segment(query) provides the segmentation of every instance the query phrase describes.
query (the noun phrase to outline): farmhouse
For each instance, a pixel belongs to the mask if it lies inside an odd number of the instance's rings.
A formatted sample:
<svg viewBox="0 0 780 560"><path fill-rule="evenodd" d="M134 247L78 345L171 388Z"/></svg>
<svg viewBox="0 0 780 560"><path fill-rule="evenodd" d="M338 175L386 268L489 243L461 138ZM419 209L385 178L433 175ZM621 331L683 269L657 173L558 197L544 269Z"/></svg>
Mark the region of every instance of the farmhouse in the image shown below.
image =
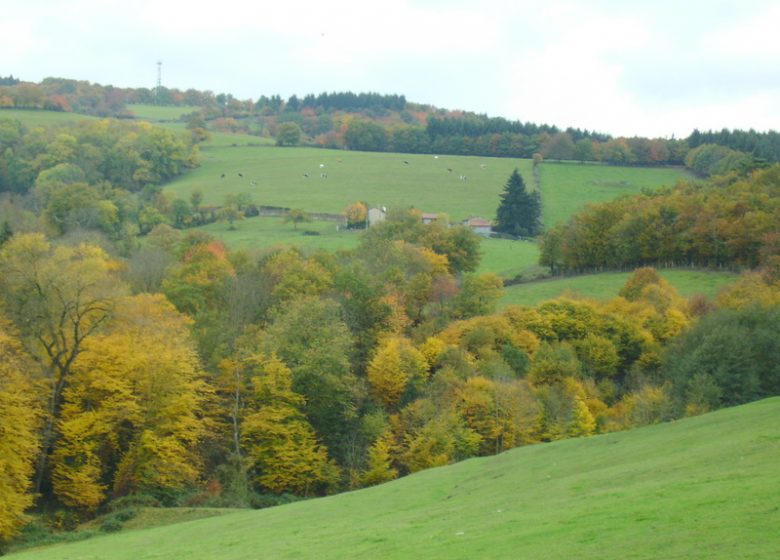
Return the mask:
<svg viewBox="0 0 780 560"><path fill-rule="evenodd" d="M384 209L376 208L372 208L368 210L367 221L368 219L368 226L370 227L386 219L386 212Z"/></svg>
<svg viewBox="0 0 780 560"><path fill-rule="evenodd" d="M438 220L439 215L434 213L422 213L421 217L423 224L429 224Z"/></svg>
<svg viewBox="0 0 780 560"><path fill-rule="evenodd" d="M492 222L488 220L481 218L472 216L463 222L463 226L464 225L469 228L475 233L485 236L489 236L492 231Z"/></svg>

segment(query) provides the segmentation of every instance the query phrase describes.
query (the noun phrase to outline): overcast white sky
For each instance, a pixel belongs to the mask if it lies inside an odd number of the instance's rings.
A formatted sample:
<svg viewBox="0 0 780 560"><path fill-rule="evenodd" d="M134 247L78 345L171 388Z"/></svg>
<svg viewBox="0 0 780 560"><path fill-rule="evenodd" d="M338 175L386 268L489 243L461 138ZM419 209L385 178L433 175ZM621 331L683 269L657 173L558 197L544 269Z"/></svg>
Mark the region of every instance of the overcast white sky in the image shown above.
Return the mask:
<svg viewBox="0 0 780 560"><path fill-rule="evenodd" d="M367 0L209 0L0 0L0 73L36 82L50 75L121 86L154 87L158 60L162 61L163 84L169 87L207 89L245 99L278 93L285 97L330 91L368 91L403 94L411 101L534 122L593 129L617 135L686 136L694 129L735 128L780 129L780 1L658 0L645 1L487 0L401 0L374 2Z"/></svg>

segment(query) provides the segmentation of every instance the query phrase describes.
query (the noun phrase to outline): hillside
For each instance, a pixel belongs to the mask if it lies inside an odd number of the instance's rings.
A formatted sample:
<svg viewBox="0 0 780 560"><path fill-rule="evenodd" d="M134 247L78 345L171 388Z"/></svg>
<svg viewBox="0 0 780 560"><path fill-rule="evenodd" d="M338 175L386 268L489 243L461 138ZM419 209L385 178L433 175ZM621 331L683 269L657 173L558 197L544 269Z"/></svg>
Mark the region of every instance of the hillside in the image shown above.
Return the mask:
<svg viewBox="0 0 780 560"><path fill-rule="evenodd" d="M596 299L609 299L616 297L630 276L630 272L602 272L604 273L565 277L557 277L507 286L500 302L501 307L513 304L532 306L547 300L566 294ZM737 279L736 273L695 269L667 269L659 271L660 275L673 285L682 296L688 298L700 293L712 299L723 288Z"/></svg>
<svg viewBox="0 0 780 560"><path fill-rule="evenodd" d="M169 559L318 558L616 558L772 558L780 555L780 507L780 479L775 475L780 454L780 397L697 417L631 431L515 449L495 457L469 460L452 466L425 471L388 484L356 492L260 511L250 511L152 529L127 532L72 544L9 555L15 559Z"/></svg>
<svg viewBox="0 0 780 560"><path fill-rule="evenodd" d="M453 156L410 155L329 150L313 148L259 148L246 147L213 149L204 152L200 167L178 178L164 188L171 196L187 199L194 188L202 190L204 204L220 205L228 193L249 195L256 204L302 208L308 211L339 213L349 204L362 200L374 205L402 208L414 206L425 212L445 212L458 221L474 214L491 219L498 204L498 196L512 169L517 167L530 178L530 161L522 160Z"/></svg>

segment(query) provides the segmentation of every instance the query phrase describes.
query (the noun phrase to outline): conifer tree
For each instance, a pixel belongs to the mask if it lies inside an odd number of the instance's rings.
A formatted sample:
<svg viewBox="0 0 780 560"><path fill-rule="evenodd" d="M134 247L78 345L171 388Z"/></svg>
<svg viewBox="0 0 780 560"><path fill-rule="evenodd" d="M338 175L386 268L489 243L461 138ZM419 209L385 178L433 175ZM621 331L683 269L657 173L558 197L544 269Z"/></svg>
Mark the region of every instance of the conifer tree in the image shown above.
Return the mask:
<svg viewBox="0 0 780 560"><path fill-rule="evenodd" d="M538 235L542 231L541 216L541 199L538 191L528 192L523 180L516 167L512 173L505 186L497 212L495 231L521 237L530 237Z"/></svg>

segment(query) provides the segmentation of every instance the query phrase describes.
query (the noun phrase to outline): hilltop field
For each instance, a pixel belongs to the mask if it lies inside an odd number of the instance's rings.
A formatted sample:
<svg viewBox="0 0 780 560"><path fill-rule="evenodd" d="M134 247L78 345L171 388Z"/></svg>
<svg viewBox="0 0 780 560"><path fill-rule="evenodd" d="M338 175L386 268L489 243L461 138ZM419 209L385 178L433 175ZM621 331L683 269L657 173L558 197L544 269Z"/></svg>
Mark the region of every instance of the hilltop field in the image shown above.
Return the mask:
<svg viewBox="0 0 780 560"><path fill-rule="evenodd" d="M512 169L518 168L529 188L535 188L531 160L461 156L398 154L305 148L281 148L273 146L273 139L249 135L212 132L210 139L201 146L201 166L187 172L164 187L167 195L187 200L195 189L203 193L203 205L222 205L226 195L246 194L257 205L299 208L307 211L337 214L355 200L389 208L413 206L425 212L446 214L455 222L471 216L494 218L500 194ZM682 168L651 168L557 162L544 162L540 169L544 225L549 228L590 204L674 184L678 181L691 175ZM359 233L346 231L331 221L313 221L296 228L277 217L243 219L231 230L226 222L218 222L198 228L219 238L232 248L263 249L293 245L305 251L352 249L359 243ZM501 303L532 304L568 292L600 298L615 296L626 274L610 273L577 278L561 278L509 286ZM529 281L546 273L538 264L539 252L535 242L485 238L481 245L482 258L478 272L494 272L508 280L519 276ZM685 295L700 293L711 295L734 278L732 274L703 271L676 270L666 276ZM178 119L194 107L163 107L151 105L128 105L134 118L183 132L187 129ZM48 111L3 110L2 115L18 119L30 126L72 122L96 117Z"/></svg>
<svg viewBox="0 0 780 560"><path fill-rule="evenodd" d="M241 147L204 147L202 166L172 181L165 190L170 196L187 199L194 190L202 191L204 204L220 205L228 194L246 194L255 204L303 209L309 212L339 213L351 202L363 201L373 206L414 207L426 212L447 214L452 221L459 221L473 215L493 219L504 185L513 168L518 168L529 188L535 188L531 161L499 158L397 154L327 150L313 148ZM543 219L548 228L588 205L673 184L690 176L686 171L676 168L649 168L567 163L542 163L541 168L541 190L544 207ZM225 222L200 227L235 248L266 248L283 245L297 246L305 250L354 248L358 242L358 234L342 230L334 222L316 221L295 228L277 218L250 218L237 223L233 230ZM539 252L535 242L485 238L481 243L482 260L478 272L493 272L506 279L521 276L527 280L544 275L544 270L538 266ZM529 284L511 287L503 301L533 303L570 291L585 293L595 287L594 297L611 297L617 293L621 283L606 277L603 285L596 276L589 280L559 279L529 290ZM687 293L714 294L718 288L733 279L733 275L690 271L681 270L673 275L671 281Z"/></svg>
<svg viewBox="0 0 780 560"><path fill-rule="evenodd" d="M0 163L13 172L47 161L36 156L35 139L51 137L50 161L94 151L96 164L85 171L71 162L2 180L31 196L7 195L2 235L3 309L12 314L6 352L13 377L3 421L22 430L6 454L20 465L19 480L31 480L34 454L51 462L51 478L11 506L15 532L37 499L42 506L21 534L3 533L1 546L42 546L12 553L19 558L61 559L136 558L512 558L765 558L780 554L777 461L780 456L779 397L690 419L696 414L777 394L771 356L778 317L757 307L778 302L771 268L740 276L725 270L758 269L758 244L772 239L771 217L777 214L777 168L765 169L721 190L718 181L694 183L685 169L436 154L414 154L274 146L272 139L218 132L207 138L200 124L187 130L179 109L138 104L122 117L162 125L93 121L62 133L33 127L90 118L41 111L9 112L27 124L4 123L7 138L18 136L18 161L9 147ZM455 224L471 216L493 219L508 177L520 188L516 169L541 198L545 228L568 223L537 239L482 239L479 265L474 276L476 240L460 230L421 226L415 214L364 233L346 229L341 213L355 201L399 211L414 208ZM116 297L116 307L89 308L106 331L72 345L66 392L51 392L49 409L34 399L36 381L25 376L42 353L22 346L61 319L56 341L70 337L61 323L72 303L62 296L61 281L83 301L82 279L101 297ZM662 253L672 241L695 239L691 250L713 246L711 231L722 233L727 253ZM568 219L591 204L612 201L605 219ZM731 214L688 196L686 190L733 202ZM35 225L76 242L70 245L23 233ZM745 216L736 216L748 191L766 193ZM579 266L590 250L618 240L624 244ZM712 360L711 333L724 333L723 356ZM690 266L683 268L627 270L647 261ZM741 227L750 220L763 228L742 246ZM97 413L105 426L98 435L79 431ZM103 135L117 144L103 152L84 134ZM24 307L30 299L53 313L41 319ZM139 411L130 422L117 413L132 401ZM112 256L86 241L87 234L105 242ZM33 433L43 417L51 429L39 437ZM106 173L103 182L87 183L99 169ZM46 201L43 213L34 214L32 201ZM677 189L649 194L685 179ZM533 208L524 192L519 207ZM109 449L116 437L128 444ZM297 463L271 463L284 456Z"/></svg>
<svg viewBox="0 0 780 560"><path fill-rule="evenodd" d="M370 489L258 511L248 511L143 530L133 530L70 544L12 554L8 558L45 560L206 559L236 560L250 558L331 559L354 558L397 559L405 558L456 559L482 558L615 559L687 558L700 559L774 558L780 554L780 479L775 475L780 454L780 397L683 420L622 432L515 449L494 457L467 460L456 465L432 469Z"/></svg>

